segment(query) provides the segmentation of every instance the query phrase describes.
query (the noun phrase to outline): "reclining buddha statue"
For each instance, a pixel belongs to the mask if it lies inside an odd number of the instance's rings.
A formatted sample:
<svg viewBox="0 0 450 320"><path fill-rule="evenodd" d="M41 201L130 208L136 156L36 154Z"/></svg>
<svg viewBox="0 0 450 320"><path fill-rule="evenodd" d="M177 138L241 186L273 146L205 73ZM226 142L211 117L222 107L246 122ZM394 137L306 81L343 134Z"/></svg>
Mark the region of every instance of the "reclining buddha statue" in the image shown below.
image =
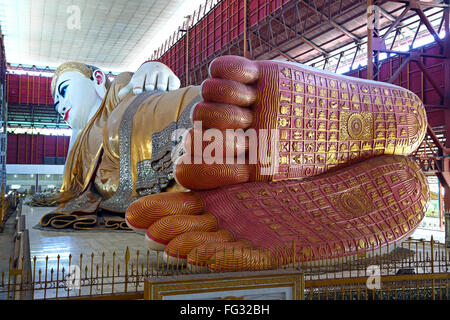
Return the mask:
<svg viewBox="0 0 450 320"><path fill-rule="evenodd" d="M73 129L58 209L40 219L43 226L89 228L94 217L105 216L105 224L119 223L145 235L145 241L150 249L163 251L167 259L202 268L234 270L256 270L272 268L298 261L335 260L375 250L382 252L391 244L406 239L422 220L429 195L425 177L415 162L408 157L421 143L426 132L427 122L424 106L414 93L395 85L343 76L294 63L278 61L253 61L239 56L223 56L211 61L208 78L199 86L190 86L179 89L179 80L167 67L157 62L145 62L135 74L122 73L110 85L101 69L78 63L65 63L55 71L52 88L56 108ZM122 216L107 218L112 213Z"/></svg>

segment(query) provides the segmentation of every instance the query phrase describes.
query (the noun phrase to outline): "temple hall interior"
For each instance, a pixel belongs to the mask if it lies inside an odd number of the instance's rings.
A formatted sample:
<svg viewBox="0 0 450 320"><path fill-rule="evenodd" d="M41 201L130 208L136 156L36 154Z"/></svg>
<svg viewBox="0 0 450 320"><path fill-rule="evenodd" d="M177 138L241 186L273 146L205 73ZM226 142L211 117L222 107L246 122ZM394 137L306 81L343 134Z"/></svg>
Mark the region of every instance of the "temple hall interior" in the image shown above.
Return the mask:
<svg viewBox="0 0 450 320"><path fill-rule="evenodd" d="M197 300L238 299L255 300L450 300L450 131L450 0L63 0L0 0L0 300L80 300L84 299L155 300L162 299ZM245 135L245 142L237 135L228 141L228 130ZM252 163L252 150L258 150L256 162ZM197 144L196 132L204 139Z"/></svg>

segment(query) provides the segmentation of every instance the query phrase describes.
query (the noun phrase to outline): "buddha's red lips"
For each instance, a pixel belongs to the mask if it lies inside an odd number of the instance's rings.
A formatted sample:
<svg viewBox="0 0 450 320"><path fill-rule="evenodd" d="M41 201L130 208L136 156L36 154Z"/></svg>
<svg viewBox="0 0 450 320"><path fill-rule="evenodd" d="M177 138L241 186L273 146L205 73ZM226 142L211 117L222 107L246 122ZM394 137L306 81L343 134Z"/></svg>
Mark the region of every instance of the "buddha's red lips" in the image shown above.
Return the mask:
<svg viewBox="0 0 450 320"><path fill-rule="evenodd" d="M69 108L65 114L64 119L64 121L67 121L69 114L69 113L72 108L70 108L70 110Z"/></svg>

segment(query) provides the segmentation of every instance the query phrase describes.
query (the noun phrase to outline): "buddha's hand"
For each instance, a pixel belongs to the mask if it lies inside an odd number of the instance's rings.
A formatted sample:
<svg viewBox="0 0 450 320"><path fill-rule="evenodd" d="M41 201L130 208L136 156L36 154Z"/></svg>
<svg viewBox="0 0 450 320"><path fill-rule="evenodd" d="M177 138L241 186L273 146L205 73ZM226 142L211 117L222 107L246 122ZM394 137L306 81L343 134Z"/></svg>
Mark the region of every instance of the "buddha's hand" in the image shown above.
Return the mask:
<svg viewBox="0 0 450 320"><path fill-rule="evenodd" d="M162 63L154 61L150 61L141 65L137 71L136 71L127 85L119 91L119 97L120 99L132 91L136 95L146 91L151 91L155 90L168 91L177 90L180 86L180 79L175 75L171 69Z"/></svg>

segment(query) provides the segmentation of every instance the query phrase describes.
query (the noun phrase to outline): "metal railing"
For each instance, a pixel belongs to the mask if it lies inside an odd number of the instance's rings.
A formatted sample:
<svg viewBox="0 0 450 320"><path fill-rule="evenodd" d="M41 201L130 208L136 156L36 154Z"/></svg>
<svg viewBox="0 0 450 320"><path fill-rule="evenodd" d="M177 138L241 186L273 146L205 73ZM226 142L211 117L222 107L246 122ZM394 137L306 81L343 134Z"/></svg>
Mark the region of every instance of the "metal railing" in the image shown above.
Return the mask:
<svg viewBox="0 0 450 320"><path fill-rule="evenodd" d="M449 273L444 274L425 274L384 276L380 277L380 284L379 288L369 288L367 285L367 278L363 277L359 278L348 278L332 280L327 280L311 281L305 282L305 299L308 300L439 300L449 300Z"/></svg>

